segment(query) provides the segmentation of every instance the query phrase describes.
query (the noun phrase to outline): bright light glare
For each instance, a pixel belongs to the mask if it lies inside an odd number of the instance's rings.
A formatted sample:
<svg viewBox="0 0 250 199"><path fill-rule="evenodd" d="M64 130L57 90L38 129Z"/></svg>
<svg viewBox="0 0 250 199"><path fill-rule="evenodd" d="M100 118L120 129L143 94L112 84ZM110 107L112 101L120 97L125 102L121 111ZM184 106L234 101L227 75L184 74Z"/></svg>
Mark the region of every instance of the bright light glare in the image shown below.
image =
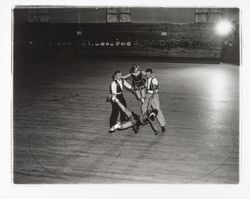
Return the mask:
<svg viewBox="0 0 250 199"><path fill-rule="evenodd" d="M215 29L217 33L218 34L222 36L224 36L228 34L232 31L233 26L232 25L229 21L225 20L222 20L220 21L216 24Z"/></svg>

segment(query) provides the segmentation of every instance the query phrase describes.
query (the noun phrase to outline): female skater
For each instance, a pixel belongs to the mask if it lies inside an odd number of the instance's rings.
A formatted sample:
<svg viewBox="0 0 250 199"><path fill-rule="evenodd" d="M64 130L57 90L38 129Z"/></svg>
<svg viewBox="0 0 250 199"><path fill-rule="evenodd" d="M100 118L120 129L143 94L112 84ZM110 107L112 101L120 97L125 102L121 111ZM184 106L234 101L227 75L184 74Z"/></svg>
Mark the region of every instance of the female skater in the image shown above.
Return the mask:
<svg viewBox="0 0 250 199"><path fill-rule="evenodd" d="M121 77L124 79L126 79L130 77L132 78L133 91L134 89L135 93L135 94L138 100L140 100L142 104L144 101L145 95L146 91L145 93L146 85L145 87L146 81L146 79L144 78L146 74L143 70L141 70L139 66L136 63L135 66L134 64L130 70L130 73L127 75Z"/></svg>

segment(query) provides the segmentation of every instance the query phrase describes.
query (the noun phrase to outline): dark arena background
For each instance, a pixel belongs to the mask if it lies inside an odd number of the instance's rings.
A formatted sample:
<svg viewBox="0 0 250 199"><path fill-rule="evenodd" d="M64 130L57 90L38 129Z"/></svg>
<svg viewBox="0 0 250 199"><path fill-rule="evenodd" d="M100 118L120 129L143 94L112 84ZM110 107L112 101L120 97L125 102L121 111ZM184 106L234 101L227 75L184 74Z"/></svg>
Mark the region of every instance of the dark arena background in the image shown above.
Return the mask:
<svg viewBox="0 0 250 199"><path fill-rule="evenodd" d="M13 97L13 176L15 184L108 183L150 183L235 184L239 183L239 67L240 63L239 32L239 8L192 8L106 7L16 7L13 10ZM161 107L167 122L166 132L155 135L149 125L143 125L137 135L130 129L117 131L113 134L109 133L109 119L111 112L111 104L106 102L113 72L119 69L124 75L128 74L132 64L137 64L143 69L152 68L159 81L159 92ZM140 113L141 104L130 91L124 91L128 109Z"/></svg>

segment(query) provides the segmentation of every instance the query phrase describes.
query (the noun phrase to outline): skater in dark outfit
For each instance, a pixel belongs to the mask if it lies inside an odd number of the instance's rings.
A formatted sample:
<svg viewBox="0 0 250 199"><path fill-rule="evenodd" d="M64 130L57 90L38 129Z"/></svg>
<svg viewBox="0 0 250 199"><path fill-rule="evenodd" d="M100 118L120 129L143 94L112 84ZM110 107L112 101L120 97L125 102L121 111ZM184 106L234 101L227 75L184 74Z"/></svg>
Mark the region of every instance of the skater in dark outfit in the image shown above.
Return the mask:
<svg viewBox="0 0 250 199"><path fill-rule="evenodd" d="M111 89L111 94L112 96L117 98L121 104L125 107L127 107L127 105L125 99L123 95L124 86L131 90L132 88L132 86L125 80L121 79L121 75L122 75L120 71L115 71L115 73L113 75L113 82L112 80L110 91ZM120 121L123 122L128 120L129 119L126 114L122 111L117 103L112 101L112 112L110 118L110 132L112 132L116 130L117 129L113 126L117 123L118 116L120 112Z"/></svg>
<svg viewBox="0 0 250 199"><path fill-rule="evenodd" d="M134 64L130 70L130 73L127 75L121 77L124 79L126 79L130 77L132 78L132 81L133 89L138 100L139 99L143 104L145 96L145 92L146 86L145 87L146 79L144 78L146 74L143 70L141 70L139 66L135 64L135 66Z"/></svg>

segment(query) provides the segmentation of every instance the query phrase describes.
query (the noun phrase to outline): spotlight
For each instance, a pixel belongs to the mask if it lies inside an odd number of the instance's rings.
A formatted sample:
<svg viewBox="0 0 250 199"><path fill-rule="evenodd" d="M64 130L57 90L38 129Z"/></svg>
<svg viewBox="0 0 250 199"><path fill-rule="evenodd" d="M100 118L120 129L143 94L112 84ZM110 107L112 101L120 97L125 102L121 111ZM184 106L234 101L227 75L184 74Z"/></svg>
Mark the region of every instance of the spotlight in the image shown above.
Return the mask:
<svg viewBox="0 0 250 199"><path fill-rule="evenodd" d="M233 25L227 20L222 20L220 21L216 24L215 29L217 34L223 36L227 35L232 31L233 27Z"/></svg>

